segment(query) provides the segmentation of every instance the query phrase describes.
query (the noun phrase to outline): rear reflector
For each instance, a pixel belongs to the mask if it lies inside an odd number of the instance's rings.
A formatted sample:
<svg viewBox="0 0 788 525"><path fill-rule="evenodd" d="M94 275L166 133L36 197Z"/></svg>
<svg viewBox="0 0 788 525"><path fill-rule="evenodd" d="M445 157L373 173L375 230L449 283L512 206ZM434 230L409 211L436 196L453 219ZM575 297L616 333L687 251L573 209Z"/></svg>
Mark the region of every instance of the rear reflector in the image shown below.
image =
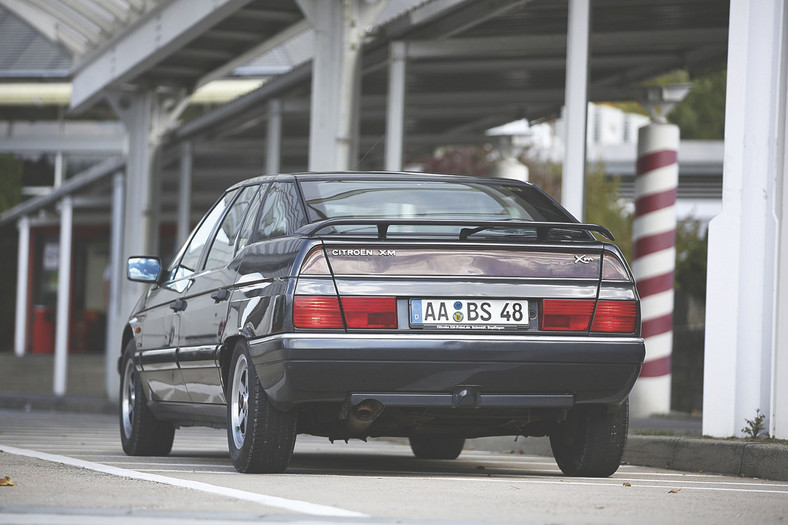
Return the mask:
<svg viewBox="0 0 788 525"><path fill-rule="evenodd" d="M293 323L296 328L319 329L329 329L344 328L342 313L344 313L348 328L363 329L397 329L396 299L392 297L342 297L342 311L336 296L296 296L294 300Z"/></svg>
<svg viewBox="0 0 788 525"><path fill-rule="evenodd" d="M344 326L337 296L294 296L293 321L294 326L298 328L324 329L339 328L344 328Z"/></svg>
<svg viewBox="0 0 788 525"><path fill-rule="evenodd" d="M396 299L393 297L342 297L342 304L348 328L384 328L393 329L397 328Z"/></svg>
<svg viewBox="0 0 788 525"><path fill-rule="evenodd" d="M542 330L558 331L588 331L593 313L595 304L595 300L565 300L545 299L542 304L541 327Z"/></svg>
<svg viewBox="0 0 788 525"><path fill-rule="evenodd" d="M635 301L599 301L592 326L592 332L634 333L636 328L637 314L637 307Z"/></svg>

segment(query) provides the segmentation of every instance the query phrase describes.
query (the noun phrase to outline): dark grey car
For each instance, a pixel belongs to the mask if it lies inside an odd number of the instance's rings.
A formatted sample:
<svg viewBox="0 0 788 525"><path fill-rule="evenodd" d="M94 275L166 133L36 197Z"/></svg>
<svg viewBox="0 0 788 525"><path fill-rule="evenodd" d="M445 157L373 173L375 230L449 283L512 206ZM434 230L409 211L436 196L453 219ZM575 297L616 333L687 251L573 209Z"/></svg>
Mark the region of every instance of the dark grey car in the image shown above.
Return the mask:
<svg viewBox="0 0 788 525"><path fill-rule="evenodd" d="M567 475L608 476L618 469L628 427L628 396L644 359L639 300L632 275L618 247L591 234L611 235L601 226L581 224L536 186L514 181L438 175L375 173L309 173L255 178L229 188L199 224L166 270L154 256L129 259L129 279L152 283L127 324L121 361L121 439L127 455L163 455L170 452L175 427L189 425L226 426L232 462L239 472L281 472L287 468L298 432L340 439L392 436L407 437L418 458L453 459L460 454L466 438L503 435L549 436L559 466Z"/></svg>

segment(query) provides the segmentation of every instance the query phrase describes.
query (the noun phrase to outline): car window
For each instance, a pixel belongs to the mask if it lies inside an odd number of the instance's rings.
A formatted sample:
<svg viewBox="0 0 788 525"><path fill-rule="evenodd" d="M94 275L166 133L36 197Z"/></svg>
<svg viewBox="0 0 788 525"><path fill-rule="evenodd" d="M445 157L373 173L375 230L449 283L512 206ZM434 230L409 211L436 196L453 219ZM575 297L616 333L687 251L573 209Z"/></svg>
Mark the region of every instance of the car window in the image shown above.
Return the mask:
<svg viewBox="0 0 788 525"><path fill-rule="evenodd" d="M195 272L204 248L210 237L212 231L238 192L238 190L233 190L224 194L195 229L188 243L182 250L182 255L173 264L169 270L169 280L178 280L189 276Z"/></svg>
<svg viewBox="0 0 788 525"><path fill-rule="evenodd" d="M256 221L259 210L267 191L268 185L263 185L251 204L247 213L240 231L236 245L236 253L241 250L251 242L255 229Z"/></svg>
<svg viewBox="0 0 788 525"><path fill-rule="evenodd" d="M492 221L505 220L530 221L564 221L571 220L549 197L531 186L498 183L484 183L459 181L387 180L340 180L302 181L301 185L311 221L340 218L355 219L435 219ZM369 226L336 227L337 231L366 231ZM433 226L423 229L438 233L451 228ZM389 232L406 231L414 227L392 227Z"/></svg>
<svg viewBox="0 0 788 525"><path fill-rule="evenodd" d="M258 229L257 240L261 240L290 235L306 223L306 218L297 189L293 183L279 182L272 184L264 203Z"/></svg>
<svg viewBox="0 0 788 525"><path fill-rule="evenodd" d="M208 270L225 266L234 258L236 241L242 221L260 186L247 186L241 192L224 217L215 235L207 256L204 268Z"/></svg>

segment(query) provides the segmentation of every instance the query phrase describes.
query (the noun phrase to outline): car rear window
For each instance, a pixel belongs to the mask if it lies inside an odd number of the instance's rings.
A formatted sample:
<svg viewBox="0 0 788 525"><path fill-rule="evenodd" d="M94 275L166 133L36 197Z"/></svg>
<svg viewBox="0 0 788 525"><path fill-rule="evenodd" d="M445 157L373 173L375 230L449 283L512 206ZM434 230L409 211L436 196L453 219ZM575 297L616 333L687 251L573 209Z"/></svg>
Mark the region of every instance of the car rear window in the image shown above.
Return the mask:
<svg viewBox="0 0 788 525"><path fill-rule="evenodd" d="M301 184L308 210L310 222L332 219L427 219L496 221L501 220L566 222L573 220L558 207L554 201L538 189L529 186L501 183L487 183L456 181L434 181L406 180L401 181L364 179L360 180L302 180Z"/></svg>

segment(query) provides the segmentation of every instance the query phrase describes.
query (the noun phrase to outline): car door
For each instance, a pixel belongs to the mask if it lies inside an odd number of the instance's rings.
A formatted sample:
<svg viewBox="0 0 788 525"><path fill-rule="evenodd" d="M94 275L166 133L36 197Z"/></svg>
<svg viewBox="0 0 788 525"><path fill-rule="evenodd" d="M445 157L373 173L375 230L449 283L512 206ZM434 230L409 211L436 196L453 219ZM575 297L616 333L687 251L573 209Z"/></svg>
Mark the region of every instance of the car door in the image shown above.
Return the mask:
<svg viewBox="0 0 788 525"><path fill-rule="evenodd" d="M202 270L192 276L192 283L182 296L188 307L182 314L178 341L178 361L191 402L215 404L225 402L218 359L218 354L227 317L232 287L236 279L236 271L231 263L237 253L240 229L245 220L253 221L259 207L259 184L243 187L211 237L204 259L201 263Z"/></svg>
<svg viewBox="0 0 788 525"><path fill-rule="evenodd" d="M140 362L144 374L151 388L153 400L169 402L191 402L179 364L178 348L180 327L184 313L188 308L188 302L183 298L193 283L193 277L202 259L206 244L214 229L237 194L237 189L225 194L204 217L180 251L168 269L163 283L151 290L141 323L140 339L141 343Z"/></svg>
<svg viewBox="0 0 788 525"><path fill-rule="evenodd" d="M150 290L145 309L137 315L140 331L136 339L140 350L139 357L143 372L151 390L151 401L184 402L189 401L189 396L184 386L181 374L177 364L177 336L179 317L177 311L179 298L181 291L179 287L186 283L167 282Z"/></svg>

